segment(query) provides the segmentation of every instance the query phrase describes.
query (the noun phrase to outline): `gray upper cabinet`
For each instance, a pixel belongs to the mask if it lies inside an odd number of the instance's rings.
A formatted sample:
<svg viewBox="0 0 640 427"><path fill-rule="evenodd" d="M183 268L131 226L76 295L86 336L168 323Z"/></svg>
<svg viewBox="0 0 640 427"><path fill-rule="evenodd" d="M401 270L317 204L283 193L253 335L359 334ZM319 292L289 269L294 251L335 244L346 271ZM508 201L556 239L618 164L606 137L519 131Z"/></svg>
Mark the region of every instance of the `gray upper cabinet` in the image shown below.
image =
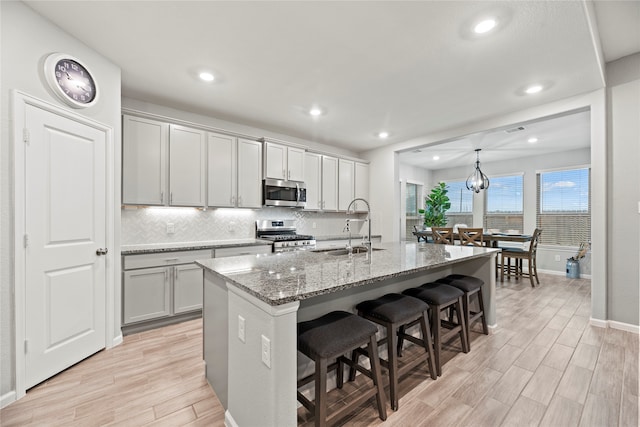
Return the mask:
<svg viewBox="0 0 640 427"><path fill-rule="evenodd" d="M237 202L237 138L228 135L213 133L209 133L208 138L208 192L207 205L211 207L235 207Z"/></svg>
<svg viewBox="0 0 640 427"><path fill-rule="evenodd" d="M304 156L305 150L301 148L288 146L271 142L265 142L265 178L269 178L292 181L304 181Z"/></svg>
<svg viewBox="0 0 640 427"><path fill-rule="evenodd" d="M260 208L262 204L262 143L250 140L239 139L238 144L237 203L237 207L244 208Z"/></svg>
<svg viewBox="0 0 640 427"><path fill-rule="evenodd" d="M173 206L205 206L206 150L206 132L182 126L174 125L139 117L124 115L123 120L123 178L123 204Z"/></svg>
<svg viewBox="0 0 640 427"><path fill-rule="evenodd" d="M305 210L320 210L322 205L321 203L322 181L322 155L310 152L306 152L305 155L304 176L304 180L306 187L306 194L307 198Z"/></svg>
<svg viewBox="0 0 640 427"><path fill-rule="evenodd" d="M169 142L169 169L170 185L169 204L173 206L205 206L206 148L206 132L177 125L170 125Z"/></svg>
<svg viewBox="0 0 640 427"><path fill-rule="evenodd" d="M122 196L124 204L145 205L164 205L168 203L167 180L169 125L161 122L125 115L123 119L122 176Z"/></svg>

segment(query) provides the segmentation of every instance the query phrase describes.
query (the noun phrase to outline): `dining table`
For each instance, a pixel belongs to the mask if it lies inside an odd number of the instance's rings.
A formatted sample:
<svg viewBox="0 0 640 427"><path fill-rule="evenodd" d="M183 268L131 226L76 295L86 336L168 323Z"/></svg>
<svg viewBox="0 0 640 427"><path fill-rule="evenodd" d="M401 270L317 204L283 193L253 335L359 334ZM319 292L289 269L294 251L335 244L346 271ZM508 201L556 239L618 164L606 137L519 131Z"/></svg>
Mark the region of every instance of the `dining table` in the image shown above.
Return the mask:
<svg viewBox="0 0 640 427"><path fill-rule="evenodd" d="M531 241L532 235L495 232L485 231L483 234L483 242L485 246L495 248L499 247L499 242L504 242L525 243ZM419 239L423 239L428 242L432 235L431 230L417 230L412 233ZM458 232L453 233L454 240L460 240Z"/></svg>

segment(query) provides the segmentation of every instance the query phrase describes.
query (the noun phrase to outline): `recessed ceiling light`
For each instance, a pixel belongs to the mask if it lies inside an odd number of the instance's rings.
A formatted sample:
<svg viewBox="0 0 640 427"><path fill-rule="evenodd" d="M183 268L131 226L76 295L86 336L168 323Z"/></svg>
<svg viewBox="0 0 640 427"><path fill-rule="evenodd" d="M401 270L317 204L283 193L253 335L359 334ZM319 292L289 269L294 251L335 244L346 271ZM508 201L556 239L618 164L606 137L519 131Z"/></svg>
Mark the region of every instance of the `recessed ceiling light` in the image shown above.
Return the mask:
<svg viewBox="0 0 640 427"><path fill-rule="evenodd" d="M215 77L211 73L207 72L202 72L199 74L199 78L204 81L209 82L214 81Z"/></svg>
<svg viewBox="0 0 640 427"><path fill-rule="evenodd" d="M310 109L309 112L310 115L316 117L321 115L322 114L322 110L320 108L314 107Z"/></svg>
<svg viewBox="0 0 640 427"><path fill-rule="evenodd" d="M530 143L534 143L538 141L538 139L534 137L532 137L528 139L529 144Z"/></svg>
<svg viewBox="0 0 640 427"><path fill-rule="evenodd" d="M384 131L383 132L379 132L378 135L379 138L384 139L388 137L389 135L389 133Z"/></svg>
<svg viewBox="0 0 640 427"><path fill-rule="evenodd" d="M542 85L531 85L533 86L529 86L526 90L525 88L525 93L530 94L534 94L539 92L542 91L543 87Z"/></svg>
<svg viewBox="0 0 640 427"><path fill-rule="evenodd" d="M440 157L436 155L437 156L433 156L433 160L437 160L436 161L440 159Z"/></svg>
<svg viewBox="0 0 640 427"><path fill-rule="evenodd" d="M486 19L477 24L474 28L474 32L478 34L483 34L492 30L496 25L496 21L493 19Z"/></svg>

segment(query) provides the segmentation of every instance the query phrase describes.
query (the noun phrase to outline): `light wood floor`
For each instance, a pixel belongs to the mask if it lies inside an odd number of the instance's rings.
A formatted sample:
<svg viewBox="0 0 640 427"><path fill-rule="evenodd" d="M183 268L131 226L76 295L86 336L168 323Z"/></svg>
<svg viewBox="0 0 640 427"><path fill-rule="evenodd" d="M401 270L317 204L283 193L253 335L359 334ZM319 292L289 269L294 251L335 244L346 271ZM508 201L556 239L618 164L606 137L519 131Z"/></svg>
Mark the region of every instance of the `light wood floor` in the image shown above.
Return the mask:
<svg viewBox="0 0 640 427"><path fill-rule="evenodd" d="M471 353L459 353L453 340L446 350L442 377L434 381L421 369L401 379L400 410L395 413L388 408L389 417L385 423L378 419L372 402L362 406L344 425L373 426L638 426L638 335L613 329L603 329L589 326L590 302L590 282L586 280L568 280L561 276L541 275L541 286L532 290L528 281L499 283L497 291L499 328L490 336L473 333ZM95 425L192 425L223 426L223 409L204 379L201 352L202 327L200 319L126 337L122 346L95 355L29 391L26 397L1 410L1 426L28 425L90 426ZM345 397L368 384L361 378L330 394L332 405L341 405ZM300 425L312 425L310 415L301 407L298 416ZM407 351L404 357L420 357L417 352Z"/></svg>

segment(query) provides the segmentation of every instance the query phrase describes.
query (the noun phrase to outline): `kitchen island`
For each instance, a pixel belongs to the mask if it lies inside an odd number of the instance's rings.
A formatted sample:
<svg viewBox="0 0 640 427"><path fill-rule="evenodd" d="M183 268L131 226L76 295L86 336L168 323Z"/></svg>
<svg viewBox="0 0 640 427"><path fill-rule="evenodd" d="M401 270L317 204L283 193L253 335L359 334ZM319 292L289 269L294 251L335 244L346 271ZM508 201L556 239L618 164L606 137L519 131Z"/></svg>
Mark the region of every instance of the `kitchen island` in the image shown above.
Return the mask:
<svg viewBox="0 0 640 427"><path fill-rule="evenodd" d="M226 410L225 421L229 426L295 426L297 422L296 379L313 370L313 364L296 352L296 324L335 310L353 311L358 302L421 285L452 273L475 275L485 281L483 290L488 324L495 328L495 259L498 249L441 245L411 242L377 244L371 254L335 255L330 252L301 251L205 260L196 262L204 269L204 354L207 378Z"/></svg>

